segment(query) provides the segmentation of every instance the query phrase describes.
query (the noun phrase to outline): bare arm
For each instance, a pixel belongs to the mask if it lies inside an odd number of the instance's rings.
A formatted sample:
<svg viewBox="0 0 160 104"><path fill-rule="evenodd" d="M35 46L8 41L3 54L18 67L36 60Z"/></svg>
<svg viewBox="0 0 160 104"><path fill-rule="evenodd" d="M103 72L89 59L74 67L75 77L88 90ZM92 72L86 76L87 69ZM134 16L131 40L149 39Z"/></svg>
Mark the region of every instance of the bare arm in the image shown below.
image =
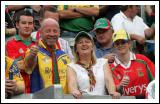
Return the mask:
<svg viewBox="0 0 160 104"><path fill-rule="evenodd" d="M137 35L138 34L130 34L130 36L132 40L136 40L138 43L143 44L145 43L145 37Z"/></svg>
<svg viewBox="0 0 160 104"><path fill-rule="evenodd" d="M76 8L76 10L77 12L85 15L86 16L98 16L99 14L99 9L96 7L91 7L87 8L83 7L85 8Z"/></svg>
<svg viewBox="0 0 160 104"><path fill-rule="evenodd" d="M116 87L113 79L111 71L107 63L105 70L104 71L104 72L106 84L107 88L109 92L109 94L115 92L116 91Z"/></svg>
<svg viewBox="0 0 160 104"><path fill-rule="evenodd" d="M29 6L30 5L8 5L8 9L12 11L22 9Z"/></svg>
<svg viewBox="0 0 160 104"><path fill-rule="evenodd" d="M38 47L36 46L32 46L30 50L26 55L24 59L25 67L25 72L29 74L31 74L33 70L36 65L37 59Z"/></svg>
<svg viewBox="0 0 160 104"><path fill-rule="evenodd" d="M111 95L113 99L117 99L120 98L121 94L117 92L116 91L116 86L113 79L111 70L110 69L108 63L106 63L108 64L104 66L106 66L104 72L106 84L106 86L108 90L110 97Z"/></svg>
<svg viewBox="0 0 160 104"><path fill-rule="evenodd" d="M84 7L82 8L75 8L77 10L75 11L74 12L74 8L69 8L68 10L60 10L59 13L61 19L66 18L64 19L69 19L81 17L90 16L98 16L99 14L99 9L95 7L91 7L87 8L88 7Z"/></svg>
<svg viewBox="0 0 160 104"><path fill-rule="evenodd" d="M81 98L82 95L81 94L79 90L78 89L77 83L76 74L72 68L70 67L68 67L67 70L67 76L68 88L69 92L76 98Z"/></svg>
<svg viewBox="0 0 160 104"><path fill-rule="evenodd" d="M58 11L59 13L60 19L70 19L74 18L83 17L83 15L77 12L75 12L72 10L62 10Z"/></svg>

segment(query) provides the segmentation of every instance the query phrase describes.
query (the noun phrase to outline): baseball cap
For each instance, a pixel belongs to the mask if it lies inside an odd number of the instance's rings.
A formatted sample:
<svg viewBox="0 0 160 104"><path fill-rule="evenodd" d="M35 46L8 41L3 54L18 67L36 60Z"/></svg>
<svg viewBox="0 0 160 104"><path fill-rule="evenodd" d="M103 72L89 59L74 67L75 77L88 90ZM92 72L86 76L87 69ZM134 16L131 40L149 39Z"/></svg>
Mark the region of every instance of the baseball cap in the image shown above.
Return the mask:
<svg viewBox="0 0 160 104"><path fill-rule="evenodd" d="M129 35L125 30L121 29L116 31L115 32L112 36L112 41L114 42L120 39L126 40L130 40L130 36Z"/></svg>
<svg viewBox="0 0 160 104"><path fill-rule="evenodd" d="M96 23L95 23L93 31L94 31L98 29L103 29L107 30L111 28L112 28L112 26L110 22L107 18L99 18L101 19L97 19Z"/></svg>
<svg viewBox="0 0 160 104"><path fill-rule="evenodd" d="M85 37L91 40L92 42L93 40L92 36L88 33L84 31L80 31L75 38L75 42L79 40L81 36L82 37Z"/></svg>

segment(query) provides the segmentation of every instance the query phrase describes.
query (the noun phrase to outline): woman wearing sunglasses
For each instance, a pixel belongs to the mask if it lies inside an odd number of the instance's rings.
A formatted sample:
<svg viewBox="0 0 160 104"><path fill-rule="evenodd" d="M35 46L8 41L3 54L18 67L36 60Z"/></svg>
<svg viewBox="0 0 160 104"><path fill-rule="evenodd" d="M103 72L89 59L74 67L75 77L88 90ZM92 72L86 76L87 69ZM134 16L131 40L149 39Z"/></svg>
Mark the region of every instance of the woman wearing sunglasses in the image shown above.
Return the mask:
<svg viewBox="0 0 160 104"><path fill-rule="evenodd" d="M148 83L154 79L155 75L155 67L153 63L145 56L140 54L135 54L130 51L131 43L130 37L128 33L124 30L117 30L119 31L115 31L115 32L112 36L112 38L115 50L115 54L116 54L114 63L110 65L113 73L113 77L116 85L117 90L121 92L124 96L134 96L137 98L145 98L146 86L147 88Z"/></svg>

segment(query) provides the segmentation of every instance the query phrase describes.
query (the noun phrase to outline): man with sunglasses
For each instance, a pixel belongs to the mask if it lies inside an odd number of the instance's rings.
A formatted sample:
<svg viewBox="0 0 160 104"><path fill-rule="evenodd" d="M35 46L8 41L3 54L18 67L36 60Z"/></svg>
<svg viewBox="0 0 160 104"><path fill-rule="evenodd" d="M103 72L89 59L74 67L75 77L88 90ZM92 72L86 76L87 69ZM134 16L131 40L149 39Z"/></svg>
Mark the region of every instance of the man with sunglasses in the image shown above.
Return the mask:
<svg viewBox="0 0 160 104"><path fill-rule="evenodd" d="M124 30L118 30L113 34L112 38L115 50L115 54L116 54L114 63L110 65L113 73L113 77L116 85L117 86L117 90L121 92L124 96L136 96L136 98L145 98L145 94L147 85L154 79L155 75L155 67L153 63L145 56L140 54L135 54L130 51L130 45L131 45L130 41L130 37L126 31Z"/></svg>

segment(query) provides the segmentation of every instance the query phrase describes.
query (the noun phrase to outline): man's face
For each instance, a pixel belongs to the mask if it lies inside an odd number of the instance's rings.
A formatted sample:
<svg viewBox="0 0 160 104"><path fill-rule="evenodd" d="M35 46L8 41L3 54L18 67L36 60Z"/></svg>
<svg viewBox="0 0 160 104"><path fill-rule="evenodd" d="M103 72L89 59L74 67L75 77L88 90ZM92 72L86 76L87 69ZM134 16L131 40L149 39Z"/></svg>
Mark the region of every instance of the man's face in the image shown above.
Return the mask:
<svg viewBox="0 0 160 104"><path fill-rule="evenodd" d="M45 25L41 28L41 32L42 40L50 47L52 47L58 40L58 39L60 32L59 26L56 26L58 25L52 22L51 23L47 22L49 23L45 23Z"/></svg>
<svg viewBox="0 0 160 104"><path fill-rule="evenodd" d="M98 42L98 43L102 44L106 44L110 43L112 37L112 33L113 33L111 29L107 30L101 29L97 29L96 32L96 38Z"/></svg>
<svg viewBox="0 0 160 104"><path fill-rule="evenodd" d="M131 17L133 18L138 14L140 7L137 5L133 5L130 9L131 9L130 13L131 11Z"/></svg>
<svg viewBox="0 0 160 104"><path fill-rule="evenodd" d="M17 27L20 35L26 37L30 36L30 35L34 28L33 19L33 17L31 16L27 16L23 15L21 16L20 17L20 21L16 23L16 27Z"/></svg>

